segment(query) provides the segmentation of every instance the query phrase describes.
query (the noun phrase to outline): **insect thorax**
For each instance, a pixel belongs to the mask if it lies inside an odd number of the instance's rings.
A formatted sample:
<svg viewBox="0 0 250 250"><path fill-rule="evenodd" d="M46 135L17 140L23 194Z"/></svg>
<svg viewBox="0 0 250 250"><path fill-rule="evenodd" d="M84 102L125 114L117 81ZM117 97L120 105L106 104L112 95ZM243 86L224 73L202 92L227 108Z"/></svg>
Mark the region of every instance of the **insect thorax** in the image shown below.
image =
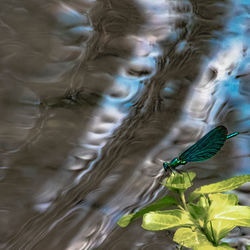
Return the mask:
<svg viewBox="0 0 250 250"><path fill-rule="evenodd" d="M167 171L170 169L174 169L178 166L180 165L184 165L188 162L178 159L179 158L175 158L169 163L165 162L164 161L163 166L166 172Z"/></svg>
<svg viewBox="0 0 250 250"><path fill-rule="evenodd" d="M170 163L171 168L172 167L176 167L180 165L181 163L181 162L178 158L174 158Z"/></svg>

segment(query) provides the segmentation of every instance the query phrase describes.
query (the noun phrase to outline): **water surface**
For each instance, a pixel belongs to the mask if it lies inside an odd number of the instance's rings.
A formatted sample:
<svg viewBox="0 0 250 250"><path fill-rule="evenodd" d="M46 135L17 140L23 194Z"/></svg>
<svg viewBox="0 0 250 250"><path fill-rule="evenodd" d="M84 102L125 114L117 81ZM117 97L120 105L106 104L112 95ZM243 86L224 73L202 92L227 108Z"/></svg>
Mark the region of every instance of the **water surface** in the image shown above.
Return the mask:
<svg viewBox="0 0 250 250"><path fill-rule="evenodd" d="M85 0L39 2L31 0L27 1L1 1L0 6L1 11L0 22L1 43L0 52L0 114L0 249L68 250L93 249L175 249L175 245L171 240L171 231L149 232L140 228L141 220L124 229L119 228L116 223L121 216L142 207L166 193L159 184L165 176L161 162L171 160L205 133L219 124L225 125L229 131L250 131L250 58L249 1L204 1L192 0L188 1L108 0L99 1ZM214 182L234 175L249 174L250 133L235 137L228 141L218 155L208 161L186 165L185 169L197 172L197 185ZM237 231L230 239L236 247L246 244L250 234L246 228ZM241 204L249 205L249 186L238 191Z"/></svg>

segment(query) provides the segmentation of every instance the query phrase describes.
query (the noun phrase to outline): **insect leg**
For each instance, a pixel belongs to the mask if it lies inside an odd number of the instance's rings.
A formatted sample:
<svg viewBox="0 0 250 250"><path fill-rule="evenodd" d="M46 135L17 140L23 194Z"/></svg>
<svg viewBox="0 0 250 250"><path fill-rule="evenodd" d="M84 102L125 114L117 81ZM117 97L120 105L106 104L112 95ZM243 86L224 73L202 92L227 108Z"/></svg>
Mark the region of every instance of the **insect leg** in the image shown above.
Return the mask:
<svg viewBox="0 0 250 250"><path fill-rule="evenodd" d="M176 169L175 170L176 172L180 174L183 174L183 171Z"/></svg>

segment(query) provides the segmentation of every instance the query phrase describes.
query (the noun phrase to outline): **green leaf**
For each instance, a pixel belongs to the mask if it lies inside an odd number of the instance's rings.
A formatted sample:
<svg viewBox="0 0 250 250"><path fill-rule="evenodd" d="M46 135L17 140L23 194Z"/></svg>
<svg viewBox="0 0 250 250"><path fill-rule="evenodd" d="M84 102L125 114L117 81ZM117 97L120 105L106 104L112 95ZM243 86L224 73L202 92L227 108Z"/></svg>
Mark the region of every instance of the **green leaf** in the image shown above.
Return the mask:
<svg viewBox="0 0 250 250"><path fill-rule="evenodd" d="M199 229L195 228L196 229L186 228L179 228L175 233L173 240L179 244L188 248L193 248L196 246L204 245L208 245L213 246L212 243L210 243L206 237Z"/></svg>
<svg viewBox="0 0 250 250"><path fill-rule="evenodd" d="M154 231L168 229L180 226L189 226L193 225L193 222L191 218L190 219L190 214L184 210L176 209L174 210L169 210L165 211L153 212L148 213L143 216L143 222L142 227L145 229Z"/></svg>
<svg viewBox="0 0 250 250"><path fill-rule="evenodd" d="M226 180L208 185L203 186L197 189L193 192L190 195L190 200L192 201L196 198L202 194L216 193L229 191L235 189L239 187L243 184L249 182L250 182L250 175L244 175L240 176L237 176Z"/></svg>
<svg viewBox="0 0 250 250"><path fill-rule="evenodd" d="M187 206L189 211L193 218L197 220L202 219L204 220L206 218L207 212L207 208L205 208L193 203L189 203Z"/></svg>
<svg viewBox="0 0 250 250"><path fill-rule="evenodd" d="M151 204L140 210L135 213L125 215L121 218L119 220L117 223L120 227L124 227L128 226L131 222L138 218L143 216L144 214L149 212L152 211L156 211L164 209L173 205L177 205L178 203L178 202L174 197L166 195L166 196Z"/></svg>
<svg viewBox="0 0 250 250"><path fill-rule="evenodd" d="M183 191L187 189L193 185L192 181L195 177L197 175L193 172L185 172L180 174L176 172L174 172L170 175L171 176L166 178L164 183L162 184L165 186L170 190L176 192Z"/></svg>
<svg viewBox="0 0 250 250"><path fill-rule="evenodd" d="M202 196L196 204L191 202L187 205L188 209L188 210L193 218L198 222L201 227L203 227L207 219L207 214L209 207L209 199L204 196Z"/></svg>

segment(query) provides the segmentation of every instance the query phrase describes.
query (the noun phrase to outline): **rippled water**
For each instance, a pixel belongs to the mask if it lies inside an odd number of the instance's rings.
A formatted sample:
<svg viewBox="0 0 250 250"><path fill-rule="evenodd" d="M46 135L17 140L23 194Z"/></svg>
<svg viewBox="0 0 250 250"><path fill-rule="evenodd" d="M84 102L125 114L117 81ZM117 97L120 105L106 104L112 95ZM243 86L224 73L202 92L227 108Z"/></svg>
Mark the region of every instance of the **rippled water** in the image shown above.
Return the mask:
<svg viewBox="0 0 250 250"><path fill-rule="evenodd" d="M250 131L250 2L246 0L238 1L221 0L215 1L199 0L181 1L115 0L29 1L2 0L0 4L0 43L0 112L0 249L70 250L91 249L176 249L167 231L151 232L141 229L139 220L123 230L115 224L122 215L140 208L164 194L160 183L164 176L162 162L173 158L208 131L219 124L224 124L231 131ZM190 164L184 169L191 169L198 174L197 185L207 183L238 174L249 174L250 133L240 135L227 143L216 157L201 163ZM250 232L244 227L229 239L237 247L250 241ZM249 186L237 191L241 204L249 204Z"/></svg>

